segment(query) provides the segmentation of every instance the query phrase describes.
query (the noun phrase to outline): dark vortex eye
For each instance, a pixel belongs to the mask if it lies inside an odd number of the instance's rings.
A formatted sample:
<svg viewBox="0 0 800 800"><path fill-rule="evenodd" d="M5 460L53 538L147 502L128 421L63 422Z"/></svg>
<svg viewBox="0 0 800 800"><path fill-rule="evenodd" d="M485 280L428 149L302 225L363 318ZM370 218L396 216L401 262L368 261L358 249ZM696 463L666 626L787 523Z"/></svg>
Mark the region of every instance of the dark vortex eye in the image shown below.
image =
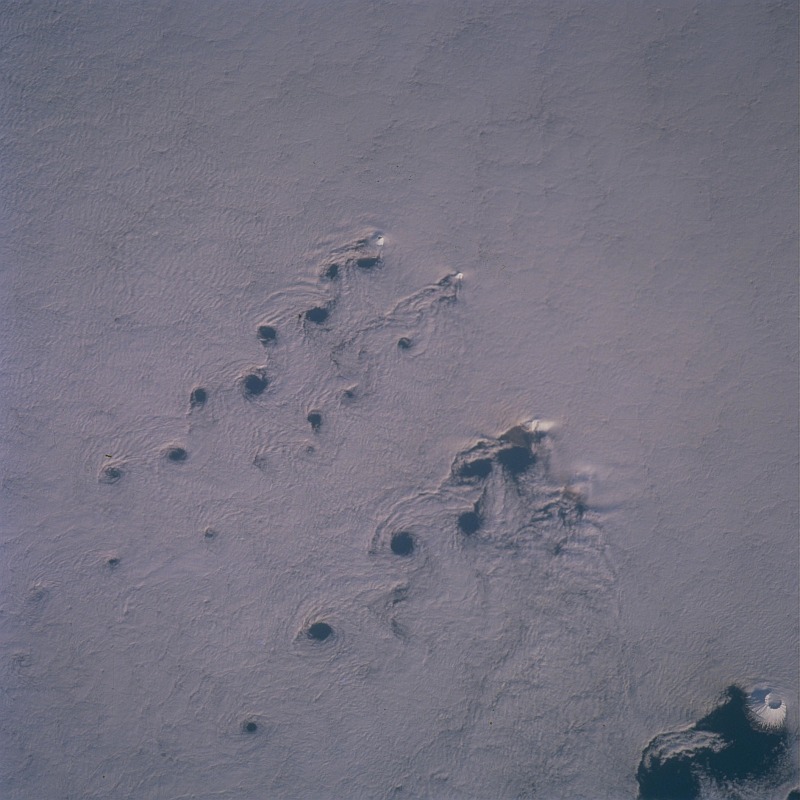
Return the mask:
<svg viewBox="0 0 800 800"><path fill-rule="evenodd" d="M392 535L390 543L390 548L394 554L401 556L408 556L412 554L415 545L413 536L409 532L402 531Z"/></svg>
<svg viewBox="0 0 800 800"><path fill-rule="evenodd" d="M266 389L268 385L268 381L266 377L259 373L254 372L245 376L242 382L242 387L245 394L252 397L261 395Z"/></svg>
<svg viewBox="0 0 800 800"><path fill-rule="evenodd" d="M469 535L473 534L479 530L481 525L481 517L474 511L468 511L459 515L458 520L458 527L465 535Z"/></svg>
<svg viewBox="0 0 800 800"><path fill-rule="evenodd" d="M307 416L307 420L311 426L314 431L318 431L320 429L322 422L322 417L321 413L315 411L311 411Z"/></svg>
<svg viewBox="0 0 800 800"><path fill-rule="evenodd" d="M108 465L101 470L100 479L102 483L110 484L115 483L121 479L122 475L122 471L119 467Z"/></svg>
<svg viewBox="0 0 800 800"><path fill-rule="evenodd" d="M308 629L307 633L308 637L316 641L323 641L329 638L333 632L332 628L326 623L322 622L318 622L311 625Z"/></svg>
<svg viewBox="0 0 800 800"><path fill-rule="evenodd" d="M312 323L319 324L323 323L329 317L329 310L323 307L315 307L307 310L305 313L305 318Z"/></svg>
<svg viewBox="0 0 800 800"><path fill-rule="evenodd" d="M264 344L275 341L277 337L277 331L273 326L267 325L260 325L257 330L257 338Z"/></svg>
<svg viewBox="0 0 800 800"><path fill-rule="evenodd" d="M183 448L178 446L174 446L167 449L166 454L167 459L175 463L186 461L188 457L188 452Z"/></svg>

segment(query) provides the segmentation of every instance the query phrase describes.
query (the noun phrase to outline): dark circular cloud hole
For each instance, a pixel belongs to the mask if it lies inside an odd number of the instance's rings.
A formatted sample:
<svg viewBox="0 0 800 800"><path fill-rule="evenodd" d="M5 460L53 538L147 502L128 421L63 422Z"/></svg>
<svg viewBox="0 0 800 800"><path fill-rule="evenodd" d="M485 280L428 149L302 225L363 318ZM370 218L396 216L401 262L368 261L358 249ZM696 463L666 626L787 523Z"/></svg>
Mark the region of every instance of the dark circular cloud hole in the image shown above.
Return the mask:
<svg viewBox="0 0 800 800"><path fill-rule="evenodd" d="M327 308L323 307L315 307L305 311L305 318L312 323L319 324L323 323L329 317L329 312Z"/></svg>
<svg viewBox="0 0 800 800"><path fill-rule="evenodd" d="M199 407L204 405L208 399L207 390L201 387L197 387L192 390L190 397L190 405L193 407Z"/></svg>
<svg viewBox="0 0 800 800"><path fill-rule="evenodd" d="M121 479L123 473L121 469L115 466L107 465L101 471L100 476L100 480L102 483L111 484L115 483Z"/></svg>
<svg viewBox="0 0 800 800"><path fill-rule="evenodd" d="M412 346L412 340L406 337L401 337L397 343L398 348L405 350L409 350Z"/></svg>
<svg viewBox="0 0 800 800"><path fill-rule="evenodd" d="M468 511L460 514L458 518L458 528L466 535L472 535L480 529L481 525L481 517L474 511Z"/></svg>
<svg viewBox="0 0 800 800"><path fill-rule="evenodd" d="M245 376L242 381L242 387L245 394L249 396L259 396L265 391L268 385L268 380L262 373L254 372Z"/></svg>
<svg viewBox="0 0 800 800"><path fill-rule="evenodd" d="M318 431L322 424L322 416L320 412L313 411L308 414L307 419L311 426L314 431Z"/></svg>
<svg viewBox="0 0 800 800"><path fill-rule="evenodd" d="M316 641L323 641L329 638L333 633L331 626L323 622L318 622L312 624L307 631L307 637Z"/></svg>
<svg viewBox="0 0 800 800"><path fill-rule="evenodd" d="M338 277L340 268L338 263L332 263L326 267L323 273L324 277L330 280L334 280Z"/></svg>
<svg viewBox="0 0 800 800"><path fill-rule="evenodd" d="M515 446L501 450L497 454L497 459L506 471L513 475L517 475L525 472L534 462L534 455L528 447L519 446Z"/></svg>
<svg viewBox="0 0 800 800"><path fill-rule="evenodd" d="M382 262L379 257L361 257L356 260L356 264L360 269L367 270L373 269L374 267L379 266Z"/></svg>
<svg viewBox="0 0 800 800"><path fill-rule="evenodd" d="M485 478L491 473L492 467L492 461L488 458L483 458L462 464L458 472L459 477L464 478Z"/></svg>
<svg viewBox="0 0 800 800"><path fill-rule="evenodd" d="M267 344L276 340L277 336L277 331L273 326L267 325L260 325L257 330L257 337L262 344Z"/></svg>
<svg viewBox="0 0 800 800"><path fill-rule="evenodd" d="M255 721L249 720L243 723L242 727L244 732L251 734L258 732L258 725Z"/></svg>
<svg viewBox="0 0 800 800"><path fill-rule="evenodd" d="M188 453L184 448L177 446L171 446L166 451L166 455L167 459L173 462L185 462L188 458Z"/></svg>
<svg viewBox="0 0 800 800"><path fill-rule="evenodd" d="M408 556L413 553L415 544L413 536L408 532L402 531L392 535L390 543L390 547L393 553L400 556Z"/></svg>

